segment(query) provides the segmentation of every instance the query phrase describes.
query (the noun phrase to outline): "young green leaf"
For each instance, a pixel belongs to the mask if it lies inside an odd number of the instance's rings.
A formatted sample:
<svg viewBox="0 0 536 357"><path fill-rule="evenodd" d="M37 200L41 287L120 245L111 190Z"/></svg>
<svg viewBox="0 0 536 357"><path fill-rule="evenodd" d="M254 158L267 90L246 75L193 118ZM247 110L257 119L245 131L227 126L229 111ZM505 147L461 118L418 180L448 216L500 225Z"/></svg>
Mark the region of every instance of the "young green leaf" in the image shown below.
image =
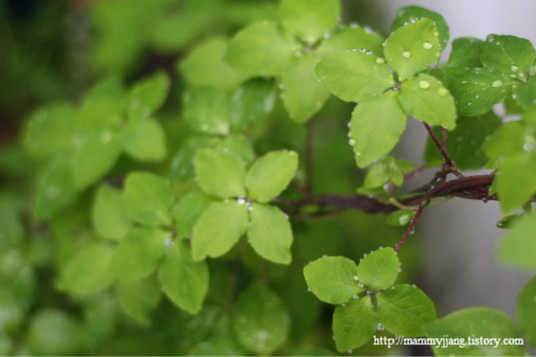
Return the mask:
<svg viewBox="0 0 536 357"><path fill-rule="evenodd" d="M325 58L319 62L316 68L316 72L319 78L329 91L338 97L345 101L353 101L358 102L370 97L379 95L388 89L394 86L395 82L390 69L383 59L365 51L348 50L335 53Z"/></svg>
<svg viewBox="0 0 536 357"><path fill-rule="evenodd" d="M61 269L58 285L59 289L73 293L80 294L91 294L105 289L111 284L113 279L108 269L112 256L113 250L111 246L101 243L93 243L79 250L73 255L69 259Z"/></svg>
<svg viewBox="0 0 536 357"><path fill-rule="evenodd" d="M162 106L168 94L170 84L170 80L164 72L158 72L135 83L130 90L127 106L129 113L144 117L147 117Z"/></svg>
<svg viewBox="0 0 536 357"><path fill-rule="evenodd" d="M208 256L213 257L218 257L228 252L238 241L241 236L245 233L248 223L248 213L246 204L231 200L233 201L215 202L206 209L197 221L193 229L192 238L192 254L194 261L199 261L204 259Z"/></svg>
<svg viewBox="0 0 536 357"><path fill-rule="evenodd" d="M266 154L257 160L248 172L246 176L245 182L249 197L259 202L268 202L283 191L294 177L298 166L298 156L296 152L292 151L283 150L281 151L273 151Z"/></svg>
<svg viewBox="0 0 536 357"><path fill-rule="evenodd" d="M340 304L346 302L356 295L365 290L357 286L357 267L354 261L344 257L326 257L318 259L304 267L304 274L308 287L315 296L322 301L332 304Z"/></svg>
<svg viewBox="0 0 536 357"><path fill-rule="evenodd" d="M200 44L191 51L186 58L177 63L176 69L180 72L185 81L191 85L199 87L208 87L225 90L234 88L238 86L242 80L242 76L237 73L223 60L228 46L228 41L221 37L214 37Z"/></svg>
<svg viewBox="0 0 536 357"><path fill-rule="evenodd" d="M72 171L71 163L67 160L63 158L59 158L46 164L37 174L34 189L35 194L33 208L34 217L38 222L52 217L60 210L69 204L73 202L76 197L77 191L75 187Z"/></svg>
<svg viewBox="0 0 536 357"><path fill-rule="evenodd" d="M474 116L483 114L491 110L494 105L501 102L510 93L512 85L511 81L499 72L491 68L474 68L458 81L450 87L450 91L455 98L458 115L463 116Z"/></svg>
<svg viewBox="0 0 536 357"><path fill-rule="evenodd" d="M152 225L170 225L171 223L169 212L174 200L170 184L168 180L152 173L146 172L130 172L125 181L124 196L126 206L130 216L135 220L143 224Z"/></svg>
<svg viewBox="0 0 536 357"><path fill-rule="evenodd" d="M533 196L536 192L536 160L532 152L521 151L516 155L505 159L499 166L499 174L496 179L496 188L502 212L505 214L527 203Z"/></svg>
<svg viewBox="0 0 536 357"><path fill-rule="evenodd" d="M464 338L465 344L448 344L445 346L432 346L434 353L438 356L460 355L469 356L496 355L525 355L526 351L522 346L501 343L505 339L510 339L519 337L517 330L509 316L498 310L485 307L474 307L456 311L423 327L427 338L443 338L446 336L454 338ZM489 344L481 343L481 339L489 339Z"/></svg>
<svg viewBox="0 0 536 357"><path fill-rule="evenodd" d="M167 151L164 131L158 121L151 119L141 119L129 122L126 127L124 127L120 134L120 140L127 154L133 158L142 161L159 161L165 158L167 154Z"/></svg>
<svg viewBox="0 0 536 357"><path fill-rule="evenodd" d="M370 51L375 55L380 57L383 56L383 48L382 44L384 40L379 34L370 32L363 27L355 26L338 28L326 39L324 39L316 50L316 54L321 57L324 57L339 51L358 49L363 49L367 52Z"/></svg>
<svg viewBox="0 0 536 357"><path fill-rule="evenodd" d="M458 38L452 41L452 49L447 62L448 66L469 68L482 67L481 59L481 55L485 42L479 39L470 37L464 37L462 38Z"/></svg>
<svg viewBox="0 0 536 357"><path fill-rule="evenodd" d="M377 317L370 296L366 296L358 299L352 299L347 303L336 307L333 317L332 329L334 334L336 347L339 352L346 352L364 345L373 337L376 331L378 323Z"/></svg>
<svg viewBox="0 0 536 357"><path fill-rule="evenodd" d="M195 173L194 160L196 154L199 149L216 147L220 140L218 137L203 136L190 136L185 142L172 160L170 169L169 178L174 181L183 182L193 177Z"/></svg>
<svg viewBox="0 0 536 357"><path fill-rule="evenodd" d="M251 207L250 216L250 223L247 230L248 240L251 245L257 253L265 259L280 264L290 264L291 260L291 255L290 248L293 238L291 227L287 217L279 208L267 204L253 203Z"/></svg>
<svg viewBox="0 0 536 357"><path fill-rule="evenodd" d="M308 120L321 109L329 97L329 93L323 85L319 82L315 72L315 67L320 59L315 54L306 52L291 61L288 68L282 73L281 80L283 102L288 112L291 119L298 123L302 123Z"/></svg>
<svg viewBox="0 0 536 357"><path fill-rule="evenodd" d="M92 209L92 219L95 229L99 235L106 238L119 241L125 236L131 225L131 224L121 191L106 184L102 184L97 190Z"/></svg>
<svg viewBox="0 0 536 357"><path fill-rule="evenodd" d="M285 307L277 295L268 288L259 283L254 283L242 292L234 306L232 316L232 326L239 343L250 352L260 355L270 355L286 341L289 330L290 319ZM263 309L258 309L260 305Z"/></svg>
<svg viewBox="0 0 536 357"><path fill-rule="evenodd" d="M192 236L192 231L195 224L201 215L212 203L216 202L216 198L203 192L197 191L196 192L192 192L184 196L173 208L172 213L176 226L178 232L181 236L191 238Z"/></svg>
<svg viewBox="0 0 536 357"><path fill-rule="evenodd" d="M122 118L120 113L120 109L115 99L106 97L100 97L92 99L86 99L73 118L76 123L76 130L80 132L88 134L94 131L105 131L110 130L121 122Z"/></svg>
<svg viewBox="0 0 536 357"><path fill-rule="evenodd" d="M508 36L492 34L488 36L481 55L483 66L492 68L507 75L511 78L523 78L534 63L536 59L536 52L533 46L529 40L512 36Z"/></svg>
<svg viewBox="0 0 536 357"><path fill-rule="evenodd" d="M364 183L364 187L369 188L381 187L389 181L400 187L404 181L404 174L412 170L416 165L408 161L402 160L396 160L392 157L388 156L383 159L371 168L366 175Z"/></svg>
<svg viewBox="0 0 536 357"><path fill-rule="evenodd" d="M298 36L310 45L314 44L323 36L336 26L339 20L340 12L340 5L338 0L282 0L279 9L279 16L283 25L293 34Z"/></svg>
<svg viewBox="0 0 536 357"><path fill-rule="evenodd" d="M532 77L524 83L515 84L513 88L513 92L512 96L516 103L523 108L525 108L535 103L536 93L536 77Z"/></svg>
<svg viewBox="0 0 536 357"><path fill-rule="evenodd" d="M359 103L352 113L349 144L353 146L356 161L358 166L362 168L367 166L391 151L398 142L406 126L407 116L402 110L397 99L399 93L394 91L384 93L378 96L371 97Z"/></svg>
<svg viewBox="0 0 536 357"><path fill-rule="evenodd" d="M240 132L255 124L266 117L273 109L275 101L275 87L272 81L256 78L245 83L236 90L232 96L230 104L230 121L232 130Z"/></svg>
<svg viewBox="0 0 536 357"><path fill-rule="evenodd" d="M433 21L429 19L422 19L399 28L390 35L385 42L384 51L385 58L388 63L398 74L398 78L402 81L425 69L429 65L433 63L438 62L441 49L439 44L438 33Z"/></svg>
<svg viewBox="0 0 536 357"><path fill-rule="evenodd" d="M384 293L380 293L376 294L377 300L377 312L379 321L389 332L407 337L415 337L423 335L422 326L435 320L436 318L436 311L433 303L423 291L416 287L406 284L396 286Z"/></svg>
<svg viewBox="0 0 536 357"><path fill-rule="evenodd" d="M491 135L485 142L482 147L487 157L491 160L498 161L509 157L518 155L519 153L523 151L524 141L525 138L530 137L530 129L521 121L511 121L504 124Z"/></svg>
<svg viewBox="0 0 536 357"><path fill-rule="evenodd" d="M450 36L449 28L444 18L440 14L425 8L418 6L407 6L398 9L397 12L396 17L391 27L391 32L393 32L399 28L423 18L427 18L433 20L438 34L437 34L441 48L441 50L445 49Z"/></svg>
<svg viewBox="0 0 536 357"><path fill-rule="evenodd" d="M251 140L244 135L238 134L239 135L230 136L220 141L215 146L223 150L228 150L238 155L248 165L252 164L255 158L255 152Z"/></svg>
<svg viewBox="0 0 536 357"><path fill-rule="evenodd" d="M523 269L533 270L536 266L536 263L534 259L534 252L536 248L536 243L533 237L536 227L536 213L533 212L525 217L517 219L512 225L512 230L507 232L499 241L496 247L497 259L501 262L508 265Z"/></svg>
<svg viewBox="0 0 536 357"><path fill-rule="evenodd" d="M208 290L209 280L209 273L207 263L204 261L194 263L189 245L185 242L181 240L176 242L173 246L169 247L166 253L165 258L160 268L159 277L163 289L173 302L183 309L192 314L196 314L201 310L204 298Z"/></svg>
<svg viewBox="0 0 536 357"><path fill-rule="evenodd" d="M431 125L441 125L451 130L455 128L456 110L454 100L448 91L441 82L434 77L426 74L420 74L405 81L401 86L398 98L400 104L406 113L416 118Z"/></svg>
<svg viewBox="0 0 536 357"><path fill-rule="evenodd" d="M157 307L160 301L161 297L160 287L157 281L153 278L147 278L147 279L132 281L122 281L118 282L115 288L115 295L122 309L133 319L143 325L149 325L151 322L149 315L152 310Z"/></svg>
<svg viewBox="0 0 536 357"><path fill-rule="evenodd" d="M242 196L246 195L244 183L246 172L242 159L237 155L227 149L200 149L195 156L195 168L197 181L202 189L208 193L223 198Z"/></svg>
<svg viewBox="0 0 536 357"><path fill-rule="evenodd" d="M389 288L395 281L399 273L400 263L394 249L389 247L387 248L377 250L367 255L362 259L357 267L357 274L360 283L372 290L380 290Z"/></svg>
<svg viewBox="0 0 536 357"><path fill-rule="evenodd" d="M113 276L120 280L136 280L146 277L155 271L164 252L164 246L165 240L169 237L169 233L152 227L145 227L141 228L135 228L128 233L121 241L114 251L110 266L110 271Z"/></svg>
<svg viewBox="0 0 536 357"><path fill-rule="evenodd" d="M23 134L24 147L35 157L45 157L65 150L69 150L72 146L72 137L75 131L76 122L72 119L75 114L74 109L67 105L57 105L44 108L42 108L35 111L30 115Z"/></svg>
<svg viewBox="0 0 536 357"><path fill-rule="evenodd" d="M536 319L534 319L534 311L536 311L536 278L532 278L523 288L518 297L516 308L516 317L520 328L524 335L524 337L533 347L536 346Z"/></svg>
<svg viewBox="0 0 536 357"><path fill-rule="evenodd" d="M201 133L210 134L226 135L229 131L229 100L223 91L212 88L195 88L187 91L184 96L184 117L186 121L193 130Z"/></svg>
<svg viewBox="0 0 536 357"><path fill-rule="evenodd" d="M411 211L400 210L392 213L387 217L386 222L390 225L397 227L395 226L404 226L408 224L413 218L417 212Z"/></svg>
<svg viewBox="0 0 536 357"><path fill-rule="evenodd" d="M96 132L96 131L87 136L78 149L75 154L73 169L73 175L77 189L82 190L99 180L109 172L113 167L121 154L122 150L121 146L115 135L109 131Z"/></svg>
<svg viewBox="0 0 536 357"><path fill-rule="evenodd" d="M298 48L298 46L294 39L289 35L281 33L277 25L270 22L263 22L248 26L237 34L230 41L227 53L226 59L235 70L246 77L269 76L277 76L283 71Z"/></svg>

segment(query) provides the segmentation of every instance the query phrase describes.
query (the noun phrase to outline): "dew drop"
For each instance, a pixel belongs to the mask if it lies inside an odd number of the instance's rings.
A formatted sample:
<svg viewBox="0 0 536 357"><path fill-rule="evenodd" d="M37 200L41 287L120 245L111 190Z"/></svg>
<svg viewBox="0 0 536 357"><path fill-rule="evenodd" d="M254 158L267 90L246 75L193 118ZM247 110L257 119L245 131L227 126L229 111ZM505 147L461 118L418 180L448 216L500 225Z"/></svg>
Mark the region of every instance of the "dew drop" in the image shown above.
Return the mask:
<svg viewBox="0 0 536 357"><path fill-rule="evenodd" d="M515 74L510 74L510 76L509 74L510 78L515 79L517 78L517 75Z"/></svg>
<svg viewBox="0 0 536 357"><path fill-rule="evenodd" d="M329 33L325 33L323 37L325 38L323 39L329 39L331 37L331 33L327 32Z"/></svg>
<svg viewBox="0 0 536 357"><path fill-rule="evenodd" d="M353 278L355 281L358 281L358 276L356 275L354 275Z"/></svg>
<svg viewBox="0 0 536 357"><path fill-rule="evenodd" d="M429 82L425 80L421 80L420 82L419 80L419 87L422 89L428 89L430 86L430 82Z"/></svg>
<svg viewBox="0 0 536 357"><path fill-rule="evenodd" d="M355 140L354 139L350 139L348 142L350 146L354 146L355 144Z"/></svg>
<svg viewBox="0 0 536 357"><path fill-rule="evenodd" d="M511 71L514 72L515 72L519 71L519 67L515 65L512 65L511 67Z"/></svg>
<svg viewBox="0 0 536 357"><path fill-rule="evenodd" d="M442 87L440 87L437 92L438 95L442 97L446 96L448 94L448 90L446 88Z"/></svg>
<svg viewBox="0 0 536 357"><path fill-rule="evenodd" d="M353 299L359 299L359 294L358 296L357 294L353 296Z"/></svg>
<svg viewBox="0 0 536 357"><path fill-rule="evenodd" d="M355 151L355 156L358 157L362 156L362 152L357 151L356 153Z"/></svg>
<svg viewBox="0 0 536 357"><path fill-rule="evenodd" d="M403 51L402 53L402 57L406 58L410 58L411 56L411 52L409 51Z"/></svg>
<svg viewBox="0 0 536 357"><path fill-rule="evenodd" d="M360 48L359 51L361 53L365 53L366 51L366 49L364 48Z"/></svg>
<svg viewBox="0 0 536 357"><path fill-rule="evenodd" d="M530 152L534 150L534 144L532 143L526 143L523 145L523 149L528 152Z"/></svg>
<svg viewBox="0 0 536 357"><path fill-rule="evenodd" d="M283 83L279 83L278 86L281 90L282 89L284 88L284 84Z"/></svg>
<svg viewBox="0 0 536 357"><path fill-rule="evenodd" d="M402 272L402 268L400 268L399 267L398 272Z"/></svg>
<svg viewBox="0 0 536 357"><path fill-rule="evenodd" d="M345 303L341 303L341 306L344 307L345 305Z"/></svg>
<svg viewBox="0 0 536 357"><path fill-rule="evenodd" d="M428 50L432 48L433 47L432 43L431 43L427 41L425 42L424 42L422 46L423 46L424 49Z"/></svg>
<svg viewBox="0 0 536 357"><path fill-rule="evenodd" d="M380 323L378 323L377 328L377 330L382 331L384 330L384 326Z"/></svg>
<svg viewBox="0 0 536 357"><path fill-rule="evenodd" d="M363 257L365 257L369 254L366 253L364 253Z"/></svg>
<svg viewBox="0 0 536 357"><path fill-rule="evenodd" d="M311 292L311 289L309 288L306 289L308 290L306 291Z"/></svg>
<svg viewBox="0 0 536 357"><path fill-rule="evenodd" d="M328 255L324 254L323 253L322 258L326 258L327 256Z"/></svg>
<svg viewBox="0 0 536 357"><path fill-rule="evenodd" d="M379 247L380 251L381 250L385 248L382 246Z"/></svg>
<svg viewBox="0 0 536 357"><path fill-rule="evenodd" d="M358 27L358 24L354 22L355 23L351 23L350 26L350 28L354 29Z"/></svg>
<svg viewBox="0 0 536 357"><path fill-rule="evenodd" d="M501 87L503 84L504 83L500 80L496 80L492 83L492 87L497 88Z"/></svg>
<svg viewBox="0 0 536 357"><path fill-rule="evenodd" d="M350 349L348 351L349 355L350 354L354 351Z"/></svg>
<svg viewBox="0 0 536 357"><path fill-rule="evenodd" d="M386 61L382 58L378 58L374 61L378 64L384 64L385 62Z"/></svg>
<svg viewBox="0 0 536 357"><path fill-rule="evenodd" d="M237 199L237 203L241 205L245 204L246 202L245 198L243 197L238 197Z"/></svg>
<svg viewBox="0 0 536 357"><path fill-rule="evenodd" d="M174 245L174 242L172 238L170 237L171 238L167 238L164 243L166 247L170 247Z"/></svg>

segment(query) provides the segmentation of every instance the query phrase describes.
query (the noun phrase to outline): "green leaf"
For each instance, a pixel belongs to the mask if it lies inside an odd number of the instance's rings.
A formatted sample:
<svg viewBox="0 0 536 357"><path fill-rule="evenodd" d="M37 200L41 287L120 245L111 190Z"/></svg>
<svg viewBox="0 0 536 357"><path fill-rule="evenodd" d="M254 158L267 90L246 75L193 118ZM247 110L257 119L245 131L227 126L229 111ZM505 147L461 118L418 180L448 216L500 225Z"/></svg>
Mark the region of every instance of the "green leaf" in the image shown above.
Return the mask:
<svg viewBox="0 0 536 357"><path fill-rule="evenodd" d="M458 81L450 87L450 91L455 98L458 115L463 116L474 116L483 114L491 110L494 105L501 102L510 93L512 84L509 79L499 72L491 68L474 68Z"/></svg>
<svg viewBox="0 0 536 357"><path fill-rule="evenodd" d="M333 322L332 326L335 339L336 348L340 352L351 352L352 349L362 346L370 340L374 335L376 331L378 323L377 317L370 297L368 295L362 298L352 299L347 303L336 307L333 317Z"/></svg>
<svg viewBox="0 0 536 357"><path fill-rule="evenodd" d="M348 50L335 53L325 58L319 62L316 68L316 72L319 78L329 91L338 97L345 101L361 101L370 97L379 95L388 89L394 86L395 82L390 69L383 59L374 55L370 52L353 50Z"/></svg>
<svg viewBox="0 0 536 357"><path fill-rule="evenodd" d="M187 139L181 148L177 153L171 163L169 178L175 181L183 182L193 177L194 175L194 159L198 150L204 148L212 148L216 146L219 141L219 138L207 136L192 136Z"/></svg>
<svg viewBox="0 0 536 357"><path fill-rule="evenodd" d="M167 251L165 259L160 268L159 277L164 291L174 303L191 314L196 314L201 310L204 298L208 290L209 280L209 272L206 262L193 262L189 245L184 240L179 240L172 246Z"/></svg>
<svg viewBox="0 0 536 357"><path fill-rule="evenodd" d="M518 297L516 308L516 318L520 328L524 335L524 337L533 347L536 346L536 319L534 319L534 313L536 310L536 278L532 278L523 288Z"/></svg>
<svg viewBox="0 0 536 357"><path fill-rule="evenodd" d="M367 166L391 151L398 142L406 126L407 116L402 110L397 99L399 93L394 91L384 93L378 96L372 97L360 102L354 110L352 114L349 143L353 146L356 161L358 166L362 168Z"/></svg>
<svg viewBox="0 0 536 357"><path fill-rule="evenodd" d="M434 68L430 67L423 72L432 76L436 78L444 84L449 89L452 85L458 81L470 71L464 67L442 66L444 67L436 67Z"/></svg>
<svg viewBox="0 0 536 357"><path fill-rule="evenodd" d="M536 77L531 77L529 80L523 83L517 84L514 87L512 96L516 103L523 108L525 108L533 104L536 104Z"/></svg>
<svg viewBox="0 0 536 357"><path fill-rule="evenodd" d="M24 137L23 139L25 148L35 157L44 157L58 153L72 148L72 138L75 131L76 122L72 119L75 114L74 109L67 105L57 105L46 108L42 108L35 111L31 114L23 133Z"/></svg>
<svg viewBox="0 0 536 357"><path fill-rule="evenodd" d="M279 297L273 293L270 289L258 283L252 283L245 291L241 293L237 301L234 306L232 316L232 326L239 343L250 352L260 355L270 355L285 342L289 331L290 321L289 315Z"/></svg>
<svg viewBox="0 0 536 357"><path fill-rule="evenodd" d="M357 286L357 267L354 261L344 257L325 257L316 260L304 267L304 274L308 287L315 296L322 301L332 304L339 304L344 303L365 290Z"/></svg>
<svg viewBox="0 0 536 357"><path fill-rule="evenodd" d="M246 175L245 184L250 198L263 203L271 200L282 192L288 185L294 177L298 166L298 156L296 152L292 151L283 150L281 151L273 151L264 155L256 161Z"/></svg>
<svg viewBox="0 0 536 357"><path fill-rule="evenodd" d="M251 141L245 135L237 134L239 135L230 136L222 140L217 143L216 147L224 150L228 150L235 153L241 158L249 165L253 162L255 158L255 154L253 146Z"/></svg>
<svg viewBox="0 0 536 357"><path fill-rule="evenodd" d="M277 76L283 71L298 48L297 44L290 35L281 33L277 25L270 22L261 22L247 27L235 35L230 41L226 58L227 62L239 73L248 77L265 76Z"/></svg>
<svg viewBox="0 0 536 357"><path fill-rule="evenodd" d="M497 257L498 260L503 263L518 268L532 270L536 268L536 263L534 259L534 253L536 250L536 243L534 239L534 234L536 226L536 213L532 212L532 213L522 218L515 220L512 225L512 230L507 232L499 241L496 247Z"/></svg>
<svg viewBox="0 0 536 357"><path fill-rule="evenodd" d="M279 16L283 25L293 34L298 36L304 41L312 45L326 33L336 26L339 20L340 12L340 5L338 0L282 0L279 9Z"/></svg>
<svg viewBox="0 0 536 357"><path fill-rule="evenodd" d="M429 65L439 61L440 47L436 27L431 19L422 19L399 28L390 35L385 42L384 51L385 58L390 66L398 73L399 80L402 81L423 70Z"/></svg>
<svg viewBox="0 0 536 357"><path fill-rule="evenodd" d="M125 236L131 225L125 203L121 191L107 184L102 184L97 190L92 209L92 219L95 229L100 236L110 239L119 241Z"/></svg>
<svg viewBox="0 0 536 357"><path fill-rule="evenodd" d="M404 174L410 171L416 167L416 165L410 162L403 160L396 160L392 157L388 156L383 159L371 168L366 175L364 182L364 187L369 188L381 187L382 186L390 181L400 187L404 181Z"/></svg>
<svg viewBox="0 0 536 357"><path fill-rule="evenodd" d="M483 167L488 160L484 154L482 147L484 142L501 126L501 119L491 111L485 114L473 117L464 117L458 118L456 128L447 134L447 143L448 153L450 157L456 164L457 168L463 170L478 169ZM424 155L425 162L431 162L435 160L442 160L442 156L430 137L428 140Z"/></svg>
<svg viewBox="0 0 536 357"><path fill-rule="evenodd" d="M518 153L523 151L524 141L525 138L530 137L530 132L526 125L521 121L511 121L506 123L494 132L485 142L482 147L487 157L491 160L498 161L502 159L517 155Z"/></svg>
<svg viewBox="0 0 536 357"><path fill-rule="evenodd" d="M84 330L80 322L76 320L65 312L61 310L52 308L40 309L32 318L26 338L27 346L35 355L58 355L73 355L81 352L84 341Z"/></svg>
<svg viewBox="0 0 536 357"><path fill-rule="evenodd" d="M93 243L75 252L64 265L61 271L58 286L62 290L78 294L91 294L103 290L109 286L113 279L108 270L112 255L113 250L111 246L101 243Z"/></svg>
<svg viewBox="0 0 536 357"><path fill-rule="evenodd" d="M279 208L266 204L253 203L250 210L250 223L247 230L248 240L251 245L258 254L265 259L280 264L290 264L292 258L290 248L293 238L291 227L287 217Z"/></svg>
<svg viewBox="0 0 536 357"><path fill-rule="evenodd" d="M242 356L247 354L233 341L226 338L221 337L217 337L200 343L195 346L189 351L188 356Z"/></svg>
<svg viewBox="0 0 536 357"><path fill-rule="evenodd" d="M115 135L109 131L104 131L100 132L94 132L87 137L82 143L75 155L73 169L73 175L76 186L78 190L82 190L91 185L106 175L113 167L121 154L122 150L121 146Z"/></svg>
<svg viewBox="0 0 536 357"><path fill-rule="evenodd" d="M130 216L135 220L143 224L152 225L170 225L171 223L169 212L174 200L172 191L168 180L152 173L146 172L130 172L125 181L124 196L126 206Z"/></svg>
<svg viewBox="0 0 536 357"><path fill-rule="evenodd" d="M380 322L389 332L407 337L415 337L423 335L422 326L435 320L436 318L436 311L433 303L423 291L416 287L406 284L396 286L384 293L380 293L376 294L377 300L377 308L378 318Z"/></svg>
<svg viewBox="0 0 536 357"><path fill-rule="evenodd" d="M417 212L411 211L400 210L392 213L387 217L386 222L390 225L397 227L395 226L404 226L408 224L413 218Z"/></svg>
<svg viewBox="0 0 536 357"><path fill-rule="evenodd" d="M388 247L386 248L377 250L367 255L361 260L357 268L357 274L360 283L372 290L380 290L389 288L395 281L399 273L400 262L393 248Z"/></svg>
<svg viewBox="0 0 536 357"><path fill-rule="evenodd" d="M234 131L242 131L254 125L266 117L272 112L275 101L275 88L273 82L263 79L252 79L241 86L233 93L230 105L230 118L231 126Z"/></svg>
<svg viewBox="0 0 536 357"><path fill-rule="evenodd" d="M448 66L453 66L469 68L482 67L481 59L481 55L485 42L479 39L470 37L465 37L463 38L458 38L452 41L452 49L447 62Z"/></svg>
<svg viewBox="0 0 536 357"><path fill-rule="evenodd" d="M225 135L229 133L229 100L224 92L213 88L195 88L187 91L184 96L184 110L183 114L186 121L193 130L201 133Z"/></svg>
<svg viewBox="0 0 536 357"><path fill-rule="evenodd" d="M523 121L531 127L536 127L536 103L527 107L522 116Z"/></svg>
<svg viewBox="0 0 536 357"><path fill-rule="evenodd" d="M536 159L532 152L523 151L516 155L505 159L499 166L499 174L496 178L496 188L502 212L505 214L527 203L536 193Z"/></svg>
<svg viewBox="0 0 536 357"><path fill-rule="evenodd" d="M246 196L244 185L244 181L246 173L244 164L240 157L228 149L200 149L195 156L195 168L197 181L202 189L208 193L222 198Z"/></svg>
<svg viewBox="0 0 536 357"><path fill-rule="evenodd" d="M338 28L326 39L324 39L315 51L318 56L323 57L334 53L338 51L358 49L365 49L366 52L370 51L377 56L383 56L383 48L382 44L384 40L379 34L370 32L365 28L357 26Z"/></svg>
<svg viewBox="0 0 536 357"><path fill-rule="evenodd" d="M136 160L145 161L159 161L165 158L167 154L167 151L165 139L165 133L158 121L151 119L143 119L132 121L125 126L120 134L120 140L127 154Z"/></svg>
<svg viewBox="0 0 536 357"><path fill-rule="evenodd" d="M508 315L498 310L485 307L474 307L456 311L423 327L427 338L443 338L447 335L449 339L463 339L463 347L457 343L442 345L439 347L432 346L435 355L440 356L462 355L467 356L488 356L525 355L526 352L523 346L506 344L501 342L505 339L518 338L518 333L516 328ZM488 340L489 344L483 343L488 339L494 340Z"/></svg>
<svg viewBox="0 0 536 357"><path fill-rule="evenodd" d="M90 133L94 131L107 131L118 125L122 119L118 105L115 98L100 97L96 98L87 98L83 104L76 113L74 118L70 118L75 121L77 131L85 133Z"/></svg>
<svg viewBox="0 0 536 357"><path fill-rule="evenodd" d="M123 310L133 319L143 325L148 325L152 322L148 314L157 307L161 298L160 286L155 278L147 278L147 279L132 281L121 281L117 283L115 290L115 294L118 301Z"/></svg>
<svg viewBox="0 0 536 357"><path fill-rule="evenodd" d="M406 113L418 119L431 125L441 125L451 130L456 126L456 110L454 100L448 91L440 81L430 75L424 74L420 74L405 81L401 86L398 98L400 104Z"/></svg>
<svg viewBox="0 0 536 357"><path fill-rule="evenodd" d="M494 69L508 75L512 78L524 78L536 59L536 52L533 46L529 40L512 36L490 34L487 38L481 56L483 65Z"/></svg>
<svg viewBox="0 0 536 357"><path fill-rule="evenodd" d="M291 119L298 123L302 123L308 120L321 109L329 97L329 93L323 85L319 82L315 72L315 67L320 59L313 53L304 52L301 56L293 59L289 66L283 73L281 77L281 82L283 101Z"/></svg>
<svg viewBox="0 0 536 357"><path fill-rule="evenodd" d="M52 217L63 208L73 202L76 197L76 191L72 171L71 163L63 158L59 158L56 160L52 161L39 170L36 176L36 180L34 190L35 194L34 201L34 216L37 221L42 221Z"/></svg>
<svg viewBox="0 0 536 357"><path fill-rule="evenodd" d="M164 252L165 240L169 237L170 233L151 227L144 227L140 228L135 228L128 233L121 241L114 251L110 266L110 272L116 278L122 280L137 280L146 277L154 272L157 267Z"/></svg>
<svg viewBox="0 0 536 357"><path fill-rule="evenodd" d="M227 253L238 241L241 236L245 233L248 223L248 211L245 202L233 201L216 202L206 209L198 220L193 229L192 240L192 252L194 261L204 260L206 256L217 257Z"/></svg>
<svg viewBox="0 0 536 357"><path fill-rule="evenodd" d="M242 77L233 70L224 60L224 56L227 50L228 42L225 38L219 37L214 37L200 44L191 51L186 58L177 63L177 69L181 74L185 81L191 85L201 87L209 87L219 89L232 89L240 84Z"/></svg>
<svg viewBox="0 0 536 357"><path fill-rule="evenodd" d="M418 6L408 6L397 9L396 18L391 27L391 32L393 32L399 28L423 18L427 18L433 20L438 33L437 35L442 50L446 48L450 35L448 26L444 18L440 14L425 8Z"/></svg>
<svg viewBox="0 0 536 357"><path fill-rule="evenodd" d="M131 87L127 104L128 111L131 115L135 113L140 116L144 117L148 117L154 112L162 106L168 94L170 86L170 80L164 72L158 72L137 82Z"/></svg>
<svg viewBox="0 0 536 357"><path fill-rule="evenodd" d="M195 224L201 215L210 205L216 201L214 197L203 192L197 191L196 192L192 192L186 195L173 207L172 214L179 234L184 237L192 237L192 231Z"/></svg>

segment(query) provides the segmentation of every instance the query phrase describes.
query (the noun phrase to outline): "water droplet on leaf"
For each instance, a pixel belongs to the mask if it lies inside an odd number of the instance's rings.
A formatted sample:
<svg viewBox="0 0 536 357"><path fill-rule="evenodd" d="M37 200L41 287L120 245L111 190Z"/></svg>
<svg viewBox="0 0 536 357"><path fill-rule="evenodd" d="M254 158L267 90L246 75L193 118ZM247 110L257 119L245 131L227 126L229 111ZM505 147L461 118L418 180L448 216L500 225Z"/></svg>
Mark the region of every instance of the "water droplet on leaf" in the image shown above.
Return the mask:
<svg viewBox="0 0 536 357"><path fill-rule="evenodd" d="M428 89L430 86L430 82L429 82L425 80L421 80L420 82L419 80L419 87L422 89Z"/></svg>
<svg viewBox="0 0 536 357"><path fill-rule="evenodd" d="M378 58L374 61L378 64L384 64L385 62L386 61L382 58Z"/></svg>
<svg viewBox="0 0 536 357"><path fill-rule="evenodd" d="M492 83L492 87L497 88L501 87L503 84L504 83L500 80L496 80Z"/></svg>
<svg viewBox="0 0 536 357"><path fill-rule="evenodd" d="M410 58L411 56L411 52L409 51L403 51L402 53L402 57L406 58Z"/></svg>
<svg viewBox="0 0 536 357"><path fill-rule="evenodd" d="M432 43L431 43L427 41L425 42L424 42L422 46L423 46L423 48L428 50L432 48L433 47Z"/></svg>

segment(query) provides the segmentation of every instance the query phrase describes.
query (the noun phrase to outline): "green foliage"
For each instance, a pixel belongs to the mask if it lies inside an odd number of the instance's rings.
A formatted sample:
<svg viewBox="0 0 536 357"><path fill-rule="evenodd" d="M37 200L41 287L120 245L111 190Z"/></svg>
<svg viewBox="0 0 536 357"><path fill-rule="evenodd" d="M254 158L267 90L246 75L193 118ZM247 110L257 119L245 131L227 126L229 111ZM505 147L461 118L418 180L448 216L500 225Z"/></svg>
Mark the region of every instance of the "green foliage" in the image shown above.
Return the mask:
<svg viewBox="0 0 536 357"><path fill-rule="evenodd" d="M376 337L465 338L465 346L455 343L433 348L435 355L527 354L522 345L471 343L471 338L517 339L517 327L503 312L485 307L468 308L437 318L434 302L412 283L419 268L418 241L410 237L424 209L453 197L498 201L504 217L497 225L507 230L496 246L498 262L534 272L536 218L530 207L536 196L536 50L527 39L491 33L485 40L466 37L453 40L447 63L438 62L451 34L442 15L416 5L399 8L386 38L368 28L342 22L347 16L338 0L271 0L252 2L234 0L158 1L120 0L87 4L91 32L65 42L68 63L57 63L70 83L50 85L56 75L45 80L17 56L27 50L7 43L9 67L26 74L18 83L43 83L43 91L68 85L70 93L28 113L18 141L0 148L0 355L79 355L334 355L333 348L342 353L379 354ZM425 124L429 136L422 162L412 163L392 153L405 131L409 116ZM536 345L534 318L536 282L532 278L518 296L517 324L526 342ZM418 190L406 190L406 183L429 166L438 170ZM8 15L7 26L18 40L21 32ZM332 319L326 316L323 303L335 305ZM494 170L473 176L458 170ZM496 115L495 105L503 105L505 116ZM16 95L2 92L2 104ZM47 25L66 21L53 18ZM94 51L79 57L86 47Z"/></svg>

